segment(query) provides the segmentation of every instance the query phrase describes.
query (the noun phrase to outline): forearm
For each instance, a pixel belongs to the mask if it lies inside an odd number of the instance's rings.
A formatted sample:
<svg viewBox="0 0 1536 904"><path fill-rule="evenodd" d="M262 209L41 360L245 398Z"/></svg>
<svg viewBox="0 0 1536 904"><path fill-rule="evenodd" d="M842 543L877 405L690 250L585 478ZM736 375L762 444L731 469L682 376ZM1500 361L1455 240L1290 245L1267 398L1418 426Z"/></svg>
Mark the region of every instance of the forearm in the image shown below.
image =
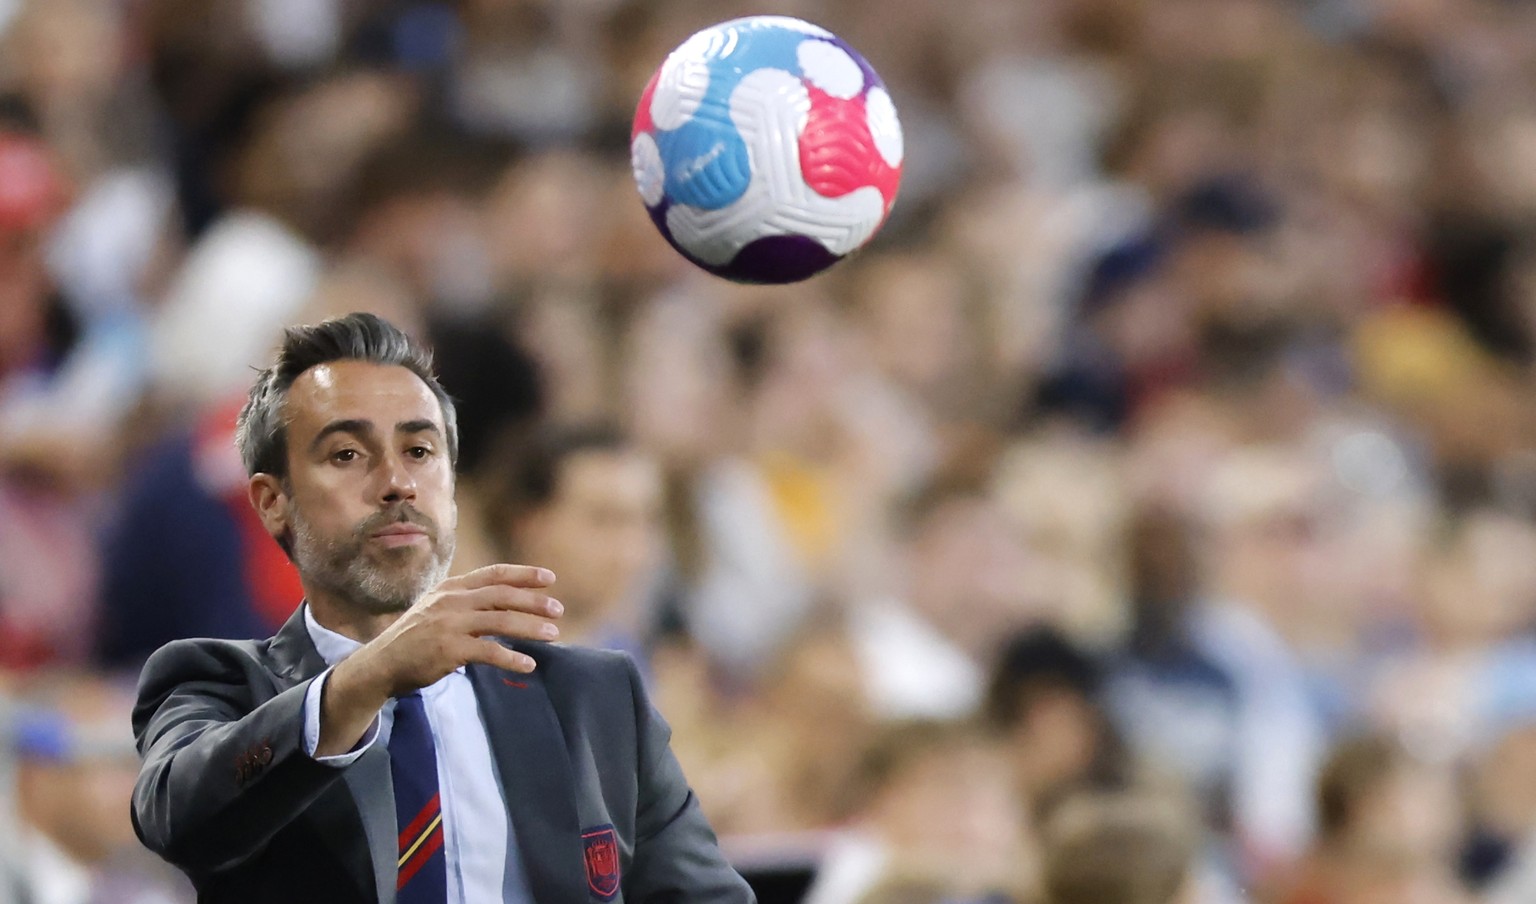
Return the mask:
<svg viewBox="0 0 1536 904"><path fill-rule="evenodd" d="M302 709L308 682L284 691L239 719L227 720L207 698L177 693L164 700L141 736L145 762L134 790L133 821L143 843L166 859L193 873L211 873L235 865L256 853L342 775L341 771L316 762L301 749Z"/></svg>
<svg viewBox="0 0 1536 904"><path fill-rule="evenodd" d="M354 750L373 725L389 696L388 686L366 657L360 654L345 660L332 669L321 694L319 737L314 753L316 757L337 756Z"/></svg>

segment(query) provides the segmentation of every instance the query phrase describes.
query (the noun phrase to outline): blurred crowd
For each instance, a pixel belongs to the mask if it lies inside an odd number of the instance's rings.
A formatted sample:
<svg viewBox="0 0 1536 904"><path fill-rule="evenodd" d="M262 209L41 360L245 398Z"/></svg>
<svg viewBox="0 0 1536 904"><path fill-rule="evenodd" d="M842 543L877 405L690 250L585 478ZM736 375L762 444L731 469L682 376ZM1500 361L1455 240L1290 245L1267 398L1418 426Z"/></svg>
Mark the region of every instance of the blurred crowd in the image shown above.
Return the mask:
<svg viewBox="0 0 1536 904"><path fill-rule="evenodd" d="M508 558L553 568L570 640L630 650L642 664L706 813L767 902L1077 904L1511 904L1536 900L1536 11L1522 0L326 0L0 0L0 852L0 902L180 902L186 888L134 846L126 810L134 763L126 716L137 666L157 646L181 636L267 637L300 599L296 576L249 509L232 435L235 410L284 326L359 309L380 313L431 344L463 425L458 571ZM737 287L695 271L658 237L635 193L627 155L634 100L668 51L704 25L757 12L796 15L830 28L868 57L895 97L908 149L901 199L874 245L808 284Z"/></svg>

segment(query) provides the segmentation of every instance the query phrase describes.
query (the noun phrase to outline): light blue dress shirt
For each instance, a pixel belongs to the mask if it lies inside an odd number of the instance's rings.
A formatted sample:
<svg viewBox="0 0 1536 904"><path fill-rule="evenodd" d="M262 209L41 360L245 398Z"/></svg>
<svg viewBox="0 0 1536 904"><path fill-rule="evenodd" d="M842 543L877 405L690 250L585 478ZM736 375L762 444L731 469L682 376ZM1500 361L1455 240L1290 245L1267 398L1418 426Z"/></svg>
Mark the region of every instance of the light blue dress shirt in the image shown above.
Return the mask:
<svg viewBox="0 0 1536 904"><path fill-rule="evenodd" d="M448 901L460 904L500 901L509 904L534 904L515 841L501 782L472 685L462 667L421 691L434 738L445 835ZM332 668L362 644L317 624L306 603L304 617L309 636L328 668L310 684L305 701L305 751L319 762L339 768L352 763L375 743L388 743L395 701L388 701L365 736L351 752L335 756L315 758L320 732L321 693Z"/></svg>

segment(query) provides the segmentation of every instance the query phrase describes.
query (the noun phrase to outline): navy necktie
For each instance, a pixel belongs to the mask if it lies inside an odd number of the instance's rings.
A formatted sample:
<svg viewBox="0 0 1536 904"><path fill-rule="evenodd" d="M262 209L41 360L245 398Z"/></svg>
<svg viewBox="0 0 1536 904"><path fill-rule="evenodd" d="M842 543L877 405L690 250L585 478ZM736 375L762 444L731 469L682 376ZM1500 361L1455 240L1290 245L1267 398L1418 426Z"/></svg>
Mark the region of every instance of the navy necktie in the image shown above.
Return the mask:
<svg viewBox="0 0 1536 904"><path fill-rule="evenodd" d="M399 835L397 893L397 904L445 904L447 895L444 832L434 742L420 691L397 698L389 747Z"/></svg>

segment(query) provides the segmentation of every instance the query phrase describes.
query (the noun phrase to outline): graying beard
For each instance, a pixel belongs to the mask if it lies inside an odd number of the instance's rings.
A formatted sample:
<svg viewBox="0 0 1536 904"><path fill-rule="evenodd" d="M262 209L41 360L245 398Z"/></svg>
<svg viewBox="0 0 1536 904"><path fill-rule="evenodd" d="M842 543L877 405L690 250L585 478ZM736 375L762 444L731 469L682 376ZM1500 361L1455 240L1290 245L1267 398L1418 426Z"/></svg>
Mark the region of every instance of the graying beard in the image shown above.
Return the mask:
<svg viewBox="0 0 1536 904"><path fill-rule="evenodd" d="M403 588L388 579L378 570L369 568L361 558L354 558L346 567L349 587L337 588L351 601L373 613L379 614L403 612L448 576L448 555L443 560L436 561L431 568L421 573L414 586Z"/></svg>
<svg viewBox="0 0 1536 904"><path fill-rule="evenodd" d="M302 576L370 614L387 614L404 612L427 592L447 577L455 548L454 537L439 537L439 554L430 568L422 572L411 587L402 588L376 569L370 568L361 555L355 555L342 562L338 555L345 543L333 543L321 539L311 532L306 519L294 508L292 521L295 562Z"/></svg>

